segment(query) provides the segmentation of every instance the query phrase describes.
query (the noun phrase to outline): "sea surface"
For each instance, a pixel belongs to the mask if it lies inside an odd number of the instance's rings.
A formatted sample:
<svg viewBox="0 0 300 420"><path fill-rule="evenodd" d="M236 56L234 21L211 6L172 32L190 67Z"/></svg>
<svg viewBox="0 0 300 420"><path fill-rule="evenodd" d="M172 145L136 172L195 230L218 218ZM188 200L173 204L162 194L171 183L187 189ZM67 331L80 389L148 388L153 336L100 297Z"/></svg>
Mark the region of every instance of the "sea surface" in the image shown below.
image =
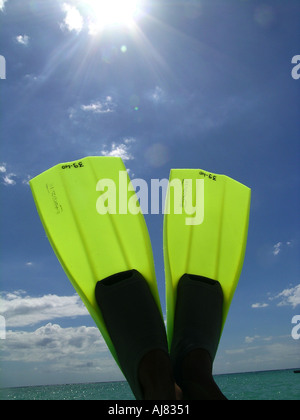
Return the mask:
<svg viewBox="0 0 300 420"><path fill-rule="evenodd" d="M283 370L279 371L275 371L244 373L224 375L216 375L215 379L220 388L229 400L300 400L300 374L296 374L291 370ZM0 400L135 400L127 382L111 382L109 383L99 383L56 385L41 386L14 388L4 388L0 389Z"/></svg>

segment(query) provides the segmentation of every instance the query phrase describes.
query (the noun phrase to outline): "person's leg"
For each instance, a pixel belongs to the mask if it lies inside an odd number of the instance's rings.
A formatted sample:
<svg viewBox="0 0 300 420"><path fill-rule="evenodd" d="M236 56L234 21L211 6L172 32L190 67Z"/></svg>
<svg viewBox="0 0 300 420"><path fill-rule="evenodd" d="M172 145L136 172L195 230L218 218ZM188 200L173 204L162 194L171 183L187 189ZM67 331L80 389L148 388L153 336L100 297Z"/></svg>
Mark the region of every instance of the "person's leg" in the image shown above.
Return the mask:
<svg viewBox="0 0 300 420"><path fill-rule="evenodd" d="M95 296L111 340L114 345L120 367L130 386L136 398L140 400L152 398L162 399L173 396L169 392L172 368L168 352L168 345L164 322L161 313L146 281L142 275L136 270L129 271L116 274L100 281L96 284ZM174 379L173 381L173 393L174 391Z"/></svg>
<svg viewBox="0 0 300 420"><path fill-rule="evenodd" d="M210 355L206 350L200 349L196 349L189 353L185 358L182 365L182 384L183 398L186 400L227 400L227 399L220 390L218 386L215 382L212 375L212 363Z"/></svg>
<svg viewBox="0 0 300 420"><path fill-rule="evenodd" d="M186 274L179 281L177 292L177 299L174 326L174 331L171 349L171 359L173 364L175 376L175 380L182 390L184 399L208 400L225 398L213 380L212 371L213 363L217 350L222 328L223 304L223 294L221 286L219 282L204 277Z"/></svg>
<svg viewBox="0 0 300 420"><path fill-rule="evenodd" d="M226 400L226 398L222 393L215 382L212 375L212 364L210 356L206 350L199 349L191 352L185 357L182 366L182 390L175 384L171 362L167 354L160 350L155 350L147 354L140 363L139 372L139 380L141 384L145 400L179 400L183 399L188 400Z"/></svg>
<svg viewBox="0 0 300 420"><path fill-rule="evenodd" d="M139 367L139 379L143 392L145 400L172 400L181 399L181 391L175 383L171 361L168 354L167 354L161 350L154 350L146 355L142 360Z"/></svg>

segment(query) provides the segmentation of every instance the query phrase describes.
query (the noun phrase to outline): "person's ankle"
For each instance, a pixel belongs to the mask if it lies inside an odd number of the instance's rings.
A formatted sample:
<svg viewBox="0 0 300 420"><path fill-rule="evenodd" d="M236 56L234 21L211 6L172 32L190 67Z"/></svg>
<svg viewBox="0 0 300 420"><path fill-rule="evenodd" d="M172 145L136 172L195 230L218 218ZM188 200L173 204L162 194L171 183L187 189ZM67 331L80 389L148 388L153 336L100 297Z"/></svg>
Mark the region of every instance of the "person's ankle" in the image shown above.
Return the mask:
<svg viewBox="0 0 300 420"><path fill-rule="evenodd" d="M189 400L226 400L226 397L222 393L215 382L212 373L213 363L210 355L205 349L196 349L188 354L185 358L182 365L182 376L183 380L182 382L183 398Z"/></svg>
<svg viewBox="0 0 300 420"><path fill-rule="evenodd" d="M191 381L193 382L206 381L212 378L212 362L211 358L209 354L206 350L202 349L196 349L187 354L183 361L182 366L182 377L184 381Z"/></svg>
<svg viewBox="0 0 300 420"><path fill-rule="evenodd" d="M171 362L169 356L161 350L154 350L146 355L142 360L139 367L139 380L143 390L145 400L176 400L175 389L175 384L173 376Z"/></svg>

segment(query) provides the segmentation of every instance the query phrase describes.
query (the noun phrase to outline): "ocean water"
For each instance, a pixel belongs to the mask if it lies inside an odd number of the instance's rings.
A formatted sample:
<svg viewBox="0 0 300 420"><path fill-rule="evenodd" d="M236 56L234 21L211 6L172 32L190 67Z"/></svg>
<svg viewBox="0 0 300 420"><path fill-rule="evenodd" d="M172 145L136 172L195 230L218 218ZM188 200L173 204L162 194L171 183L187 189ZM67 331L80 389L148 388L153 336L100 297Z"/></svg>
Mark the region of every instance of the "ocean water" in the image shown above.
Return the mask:
<svg viewBox="0 0 300 420"><path fill-rule="evenodd" d="M214 378L222 391L229 400L300 400L300 374L296 374L291 370L285 370L281 371L274 371L245 373L225 375L218 375ZM0 400L124 400L135 400L127 382L111 382L109 383L98 383L57 385L0 389Z"/></svg>

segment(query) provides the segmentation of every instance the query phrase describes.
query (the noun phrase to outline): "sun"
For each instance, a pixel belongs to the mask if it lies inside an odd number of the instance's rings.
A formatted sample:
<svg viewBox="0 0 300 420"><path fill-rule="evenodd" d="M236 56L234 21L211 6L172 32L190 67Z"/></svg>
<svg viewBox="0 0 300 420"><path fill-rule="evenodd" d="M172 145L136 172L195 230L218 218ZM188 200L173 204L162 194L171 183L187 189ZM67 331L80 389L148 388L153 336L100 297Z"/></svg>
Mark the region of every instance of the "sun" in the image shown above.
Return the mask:
<svg viewBox="0 0 300 420"><path fill-rule="evenodd" d="M95 32L99 31L104 28L109 26L118 25L130 26L134 23L138 10L138 0L88 0L89 5L91 9L90 12L91 25Z"/></svg>

